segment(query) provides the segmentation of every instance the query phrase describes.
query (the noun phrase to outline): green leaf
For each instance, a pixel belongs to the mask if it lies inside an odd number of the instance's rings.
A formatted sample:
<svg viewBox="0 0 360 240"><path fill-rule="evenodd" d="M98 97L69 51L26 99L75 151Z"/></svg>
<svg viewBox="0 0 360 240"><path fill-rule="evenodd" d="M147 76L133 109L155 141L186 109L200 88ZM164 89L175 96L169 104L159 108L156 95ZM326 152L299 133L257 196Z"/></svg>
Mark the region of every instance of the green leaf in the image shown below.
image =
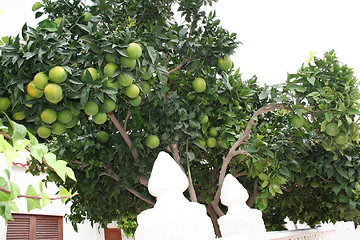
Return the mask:
<svg viewBox="0 0 360 240"><path fill-rule="evenodd" d="M9 201L10 195L10 194L0 190L0 202L5 202ZM0 186L4 188L6 188L4 189L10 191L10 188L9 190L7 182L4 178L0 177Z"/></svg>
<svg viewBox="0 0 360 240"><path fill-rule="evenodd" d="M55 170L56 166L56 155L52 153L49 152L47 153L43 156L48 166L49 166L53 169Z"/></svg>
<svg viewBox="0 0 360 240"><path fill-rule="evenodd" d="M56 160L56 164L54 169L59 177L65 182L66 174L67 170L66 166L67 164L67 162L62 160L58 160L57 162Z"/></svg>
<svg viewBox="0 0 360 240"><path fill-rule="evenodd" d="M349 114L358 115L360 114L360 109L352 108L350 108L345 111Z"/></svg>
<svg viewBox="0 0 360 240"><path fill-rule="evenodd" d="M259 96L259 99L262 100L267 98L270 92L270 89L265 89L267 90L262 91Z"/></svg>
<svg viewBox="0 0 360 240"><path fill-rule="evenodd" d="M8 179L10 180L11 175L9 170L7 169L4 170L4 171L6 174Z"/></svg>
<svg viewBox="0 0 360 240"><path fill-rule="evenodd" d="M268 180L265 180L261 185L262 188L266 188L264 187L268 186L269 182Z"/></svg>
<svg viewBox="0 0 360 240"><path fill-rule="evenodd" d="M66 168L66 175L71 179L75 181L77 181L73 170L71 168L67 167Z"/></svg>
<svg viewBox="0 0 360 240"><path fill-rule="evenodd" d="M263 181L270 179L269 178L269 176L264 173L260 173L258 176L260 180L261 179Z"/></svg>
<svg viewBox="0 0 360 240"><path fill-rule="evenodd" d="M33 209L39 209L41 208L40 199L32 198L26 198L27 202L27 207L28 211L31 211ZM38 195L36 191L32 185L29 185L27 191L26 190L26 195L29 196L38 197Z"/></svg>
<svg viewBox="0 0 360 240"><path fill-rule="evenodd" d="M283 167L279 169L280 173L282 173L284 176L289 177L290 175L290 171L287 169L289 168Z"/></svg>
<svg viewBox="0 0 360 240"><path fill-rule="evenodd" d="M29 131L27 131L28 136L29 136L31 146L32 145L37 145L39 143L36 137Z"/></svg>
<svg viewBox="0 0 360 240"><path fill-rule="evenodd" d="M34 3L32 7L32 11L35 11L44 6L43 5L41 2L37 2L35 3Z"/></svg>
<svg viewBox="0 0 360 240"><path fill-rule="evenodd" d="M342 187L339 185L335 186L334 185L332 189L335 194L338 194L340 191Z"/></svg>
<svg viewBox="0 0 360 240"><path fill-rule="evenodd" d="M349 180L355 173L355 169L354 168L349 168L348 171Z"/></svg>
<svg viewBox="0 0 360 240"><path fill-rule="evenodd" d="M11 210L15 212L20 212L17 206L16 202L11 202L10 204L9 202L10 208Z"/></svg>
<svg viewBox="0 0 360 240"><path fill-rule="evenodd" d="M325 117L327 122L331 122L332 121L334 117L332 113L333 112L325 112Z"/></svg>
<svg viewBox="0 0 360 240"><path fill-rule="evenodd" d="M49 197L47 193L46 192L42 192L41 195L42 199L41 203L42 202L41 208L43 208L52 202Z"/></svg>
<svg viewBox="0 0 360 240"><path fill-rule="evenodd" d="M345 119L346 118L348 124L351 124L353 122L351 118L352 117L350 117L347 115L345 115Z"/></svg>
<svg viewBox="0 0 360 240"><path fill-rule="evenodd" d="M0 151L4 152L8 168L10 168L12 163L17 156L19 155L17 151L5 140L4 139L3 135L0 135Z"/></svg>
<svg viewBox="0 0 360 240"><path fill-rule="evenodd" d="M147 50L153 64L155 64L155 63L157 59L158 54L154 47L150 46L146 46Z"/></svg>
<svg viewBox="0 0 360 240"><path fill-rule="evenodd" d="M11 193L10 196L9 201L11 201L16 198L20 195L20 189L15 183L11 181L10 184L10 189Z"/></svg>
<svg viewBox="0 0 360 240"><path fill-rule="evenodd" d="M13 129L12 140L13 138L13 143L15 143L15 145L18 141L23 140L25 139L27 132L27 131L26 127L22 125L15 122L8 118L9 122Z"/></svg>
<svg viewBox="0 0 360 240"><path fill-rule="evenodd" d="M300 86L295 84L291 84L290 86L289 84L289 87L291 90L295 90L297 92L302 92L300 93L306 92L306 87Z"/></svg>
<svg viewBox="0 0 360 240"><path fill-rule="evenodd" d="M315 83L315 77L311 76L313 77L308 77L307 79L310 84L314 85Z"/></svg>
<svg viewBox="0 0 360 240"><path fill-rule="evenodd" d="M82 90L80 97L80 103L82 107L84 107L88 101L91 87L92 86L88 85Z"/></svg>
<svg viewBox="0 0 360 240"><path fill-rule="evenodd" d="M336 171L343 177L347 179L349 179L349 177L348 173L345 169L340 166L335 166Z"/></svg>
<svg viewBox="0 0 360 240"><path fill-rule="evenodd" d="M42 158L44 157L44 153L45 155L48 151L48 148L43 144L35 144L37 145L32 145L29 147L31 155L32 156L40 162L42 162Z"/></svg>
<svg viewBox="0 0 360 240"><path fill-rule="evenodd" d="M39 24L39 28L46 30L50 32L54 32L58 30L58 25L53 21L46 19L42 21Z"/></svg>
<svg viewBox="0 0 360 240"><path fill-rule="evenodd" d="M63 187L60 189L60 197L69 197L67 198L62 198L61 200L64 204L66 200L71 197L72 193L71 195L71 191L69 191Z"/></svg>

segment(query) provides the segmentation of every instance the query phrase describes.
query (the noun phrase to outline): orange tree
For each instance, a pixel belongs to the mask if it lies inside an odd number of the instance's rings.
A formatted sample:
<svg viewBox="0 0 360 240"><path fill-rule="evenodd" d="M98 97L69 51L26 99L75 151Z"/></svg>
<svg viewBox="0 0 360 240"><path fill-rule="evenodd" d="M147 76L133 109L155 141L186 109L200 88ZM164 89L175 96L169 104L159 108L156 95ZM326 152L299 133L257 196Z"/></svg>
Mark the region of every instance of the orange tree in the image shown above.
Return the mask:
<svg viewBox="0 0 360 240"><path fill-rule="evenodd" d="M202 6L212 4L212 0L96 0L89 6L79 1L45 0L33 8L37 17L47 13L47 17L35 28L24 26L20 36L3 39L0 60L0 91L2 98L2 110L31 129L60 157L75 171L77 181L64 181L55 174L49 173L49 180L77 192L72 201L72 212L69 218L75 225L84 219L105 224L116 220L125 231L131 232L136 226L135 217L141 210L151 207L155 200L147 193L146 186L153 162L160 150L169 151L188 176L190 185L186 195L192 200L205 204L219 236L216 220L225 210L219 201L220 190L225 174L229 172L239 179L250 192L248 204L264 211L266 223L269 229L278 229L286 216L293 220L305 221L312 225L322 221L352 220L359 221L359 125L357 121L359 92L352 70L339 62L333 51L326 53L323 58L314 58L302 66L296 74L289 74L285 84L262 88L255 77L244 81L238 70L234 70L230 57L238 43L235 35L222 28L214 12L206 13ZM39 162L30 162L30 172L39 172ZM174 8L182 19L179 23L174 20Z"/></svg>

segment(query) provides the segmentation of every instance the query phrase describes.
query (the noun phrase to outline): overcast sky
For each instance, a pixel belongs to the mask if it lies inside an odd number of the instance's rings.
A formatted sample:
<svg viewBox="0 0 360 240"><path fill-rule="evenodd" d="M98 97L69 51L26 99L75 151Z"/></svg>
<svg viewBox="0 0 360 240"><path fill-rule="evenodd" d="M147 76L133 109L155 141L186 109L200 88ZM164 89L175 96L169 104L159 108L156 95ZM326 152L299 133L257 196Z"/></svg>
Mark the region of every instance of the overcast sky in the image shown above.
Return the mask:
<svg viewBox="0 0 360 240"><path fill-rule="evenodd" d="M229 30L238 34L238 39L242 43L233 58L235 65L240 67L245 79L257 74L260 81L270 84L285 82L287 72L293 73L307 60L310 51L317 52L317 56L321 56L324 51L335 49L341 61L355 69L356 76L360 76L360 63L358 59L360 54L360 35L359 30L360 16L359 12L360 6L360 0L255 0L220 0L214 6L223 26ZM31 6L37 0L0 0L0 36L18 33L26 20L33 27L35 23L34 15L31 11Z"/></svg>

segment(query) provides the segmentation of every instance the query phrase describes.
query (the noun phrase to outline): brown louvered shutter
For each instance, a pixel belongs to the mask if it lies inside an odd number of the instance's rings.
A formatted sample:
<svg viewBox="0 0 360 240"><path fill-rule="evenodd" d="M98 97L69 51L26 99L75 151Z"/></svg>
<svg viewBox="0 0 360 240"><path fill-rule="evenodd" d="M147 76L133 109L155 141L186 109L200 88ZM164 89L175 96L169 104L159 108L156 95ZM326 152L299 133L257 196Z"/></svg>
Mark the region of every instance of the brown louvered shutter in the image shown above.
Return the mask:
<svg viewBox="0 0 360 240"><path fill-rule="evenodd" d="M25 214L13 214L14 221L8 221L6 240L63 240L63 221L62 217L56 216L37 215Z"/></svg>
<svg viewBox="0 0 360 240"><path fill-rule="evenodd" d="M114 228L108 228L104 229L105 236L105 240L122 240L121 231L120 229Z"/></svg>
<svg viewBox="0 0 360 240"><path fill-rule="evenodd" d="M62 240L62 230L62 225L62 218L56 217L41 217L39 216L36 220L36 240L42 240L40 239L47 240Z"/></svg>
<svg viewBox="0 0 360 240"><path fill-rule="evenodd" d="M16 214L13 215L14 221L8 221L7 232L6 239L9 240L26 240L30 239L30 219L28 216L18 215L14 215Z"/></svg>

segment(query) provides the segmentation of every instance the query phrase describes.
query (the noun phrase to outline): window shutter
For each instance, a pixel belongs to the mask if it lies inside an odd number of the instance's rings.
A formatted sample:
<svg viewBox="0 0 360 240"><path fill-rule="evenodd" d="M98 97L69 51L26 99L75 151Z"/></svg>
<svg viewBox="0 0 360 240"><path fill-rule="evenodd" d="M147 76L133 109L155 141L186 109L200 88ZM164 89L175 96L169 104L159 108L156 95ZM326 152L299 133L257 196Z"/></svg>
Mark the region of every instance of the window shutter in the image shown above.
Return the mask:
<svg viewBox="0 0 360 240"><path fill-rule="evenodd" d="M105 240L122 240L121 231L120 229L114 228L106 228L108 229L104 229L105 236Z"/></svg>
<svg viewBox="0 0 360 240"><path fill-rule="evenodd" d="M8 221L7 232L6 239L9 240L29 239L30 239L30 219L29 217L25 217L13 215L14 219L14 221Z"/></svg>
<svg viewBox="0 0 360 240"><path fill-rule="evenodd" d="M14 221L8 221L6 240L63 240L63 221L62 217L56 216L37 215L25 214L13 214Z"/></svg>
<svg viewBox="0 0 360 240"><path fill-rule="evenodd" d="M36 240L46 239L47 240L56 240L63 239L59 237L61 233L58 231L63 228L59 226L60 224L59 218L53 217L38 217L36 220Z"/></svg>

